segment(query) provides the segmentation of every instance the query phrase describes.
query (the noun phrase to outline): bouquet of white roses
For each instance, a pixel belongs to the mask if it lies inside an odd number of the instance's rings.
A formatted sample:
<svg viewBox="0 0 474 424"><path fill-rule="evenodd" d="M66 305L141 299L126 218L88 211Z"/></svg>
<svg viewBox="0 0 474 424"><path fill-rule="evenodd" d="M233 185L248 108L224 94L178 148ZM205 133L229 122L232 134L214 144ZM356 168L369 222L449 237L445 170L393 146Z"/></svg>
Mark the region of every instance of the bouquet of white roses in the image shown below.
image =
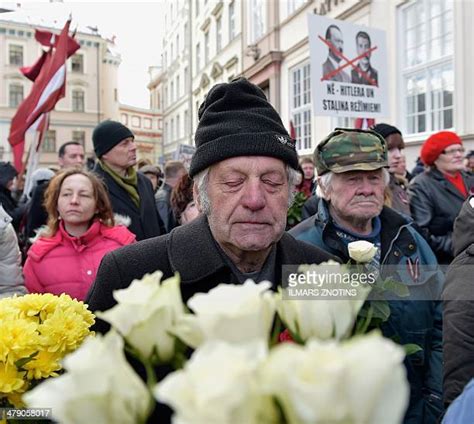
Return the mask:
<svg viewBox="0 0 474 424"><path fill-rule="evenodd" d="M67 373L34 389L25 397L28 405L34 407L53 407L53 415L60 423L91 422L136 423L145 421L153 406L153 398L170 406L174 410L173 422L182 424L193 423L219 424L264 423L401 423L408 401L408 388L403 361L405 355L403 349L377 332L352 337L357 315L363 301L340 300L336 301L284 300L281 294L272 292L270 282L255 283L249 280L242 285L220 284L208 293L195 294L184 306L181 300L178 275L161 282L161 271L131 283L129 288L115 292L116 306L99 316L113 325L110 333L85 344L64 362ZM147 387L127 366L122 351L122 345L143 363L147 372ZM175 370L159 381L155 380L154 365L171 363ZM297 343L277 343L283 324L289 328ZM185 346L194 351L186 356L183 350ZM122 409L118 405L127 405L127 413ZM95 399L94 408L90 408L91 399Z"/></svg>

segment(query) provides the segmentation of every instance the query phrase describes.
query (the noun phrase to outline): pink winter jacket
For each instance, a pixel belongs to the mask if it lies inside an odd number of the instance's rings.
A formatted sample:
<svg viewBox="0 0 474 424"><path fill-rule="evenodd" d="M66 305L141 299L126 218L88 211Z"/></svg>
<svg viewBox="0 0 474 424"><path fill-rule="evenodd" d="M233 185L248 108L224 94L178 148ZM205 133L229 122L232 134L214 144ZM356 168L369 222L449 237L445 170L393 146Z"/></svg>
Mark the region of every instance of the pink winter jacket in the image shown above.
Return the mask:
<svg viewBox="0 0 474 424"><path fill-rule="evenodd" d="M84 300L90 287L94 281L101 261L105 254L118 248L135 242L135 235L123 226L108 227L96 220L83 236L77 237L70 236L65 230L62 221L56 234L52 237L41 237L33 243L28 252L28 256L24 268L25 286L30 293L49 293L58 294L65 293L79 300Z"/></svg>

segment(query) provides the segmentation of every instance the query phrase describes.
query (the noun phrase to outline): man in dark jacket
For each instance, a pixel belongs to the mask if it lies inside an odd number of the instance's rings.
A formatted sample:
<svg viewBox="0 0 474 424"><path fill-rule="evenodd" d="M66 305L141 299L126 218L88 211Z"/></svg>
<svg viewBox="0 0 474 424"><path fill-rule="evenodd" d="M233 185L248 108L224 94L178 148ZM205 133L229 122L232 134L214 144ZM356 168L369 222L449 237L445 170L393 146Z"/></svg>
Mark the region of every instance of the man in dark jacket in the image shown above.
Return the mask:
<svg viewBox="0 0 474 424"><path fill-rule="evenodd" d="M94 169L95 173L102 177L108 189L109 195L114 213L129 217L131 221L128 229L136 235L137 240L142 240L160 235L159 219L155 206L153 189L151 183L144 175L137 173L133 166L137 163L136 152L136 147L133 134L127 127L116 121L107 120L101 123L94 129L92 137L95 151L98 161Z"/></svg>
<svg viewBox="0 0 474 424"><path fill-rule="evenodd" d="M297 241L285 232L287 211L298 165L295 142L287 133L278 114L267 100L262 90L243 78L229 83L219 84L211 89L199 110L199 124L195 135L196 151L192 159L189 174L194 180L194 199L203 215L190 223L176 228L166 235L137 243L106 255L101 263L96 280L86 300L92 311L106 310L114 306L113 291L129 286L132 280L160 269L164 278L168 278L176 272L180 273L182 297L185 301L198 292L206 292L221 283L242 284L248 277L257 282L269 279L275 287L282 284L282 265L320 263L334 257L316 247ZM149 422L169 423L170 416L160 407ZM102 332L108 328L99 319L95 329Z"/></svg>
<svg viewBox="0 0 474 424"><path fill-rule="evenodd" d="M311 243L338 256L344 261L349 261L348 242L363 240L373 243L378 250L368 265L384 278L391 278L409 287L410 297L405 299L390 297L390 317L381 329L385 336L394 338L402 344L415 343L423 350L407 357L405 362L410 389L410 404L404 420L404 424L436 424L443 410L442 395L442 353L441 346L442 328L441 305L436 299L440 297L443 279L432 250L407 218L384 205L384 192L389 181L388 166L388 154L386 141L377 132L348 129L335 129L315 150L314 157L318 175L318 193L320 197L317 214L302 222L290 231L297 239Z"/></svg>
<svg viewBox="0 0 474 424"><path fill-rule="evenodd" d="M187 225L176 228L169 234L130 246L107 255L102 262L95 282L88 296L88 304L92 310L106 310L115 304L112 294L113 290L126 287L135 279L158 269L162 270L165 278L177 271L181 274L183 296L185 300L197 292L206 292L219 283L242 283L249 277L256 281L269 280L276 285L281 284L282 264L319 263L332 257L319 249L296 240L284 233L288 206L298 164L295 142L289 136L278 114L267 100L262 90L244 79L239 79L227 84L220 84L211 89L199 111L200 120L195 137L197 149L192 159L189 175L194 179L194 198L204 216Z"/></svg>
<svg viewBox="0 0 474 424"><path fill-rule="evenodd" d="M472 195L464 204L454 224L453 243L455 258L449 268L446 278L446 285L443 292L444 322L443 344L444 352L444 400L447 405L460 395L467 383L474 378L474 256L474 198Z"/></svg>

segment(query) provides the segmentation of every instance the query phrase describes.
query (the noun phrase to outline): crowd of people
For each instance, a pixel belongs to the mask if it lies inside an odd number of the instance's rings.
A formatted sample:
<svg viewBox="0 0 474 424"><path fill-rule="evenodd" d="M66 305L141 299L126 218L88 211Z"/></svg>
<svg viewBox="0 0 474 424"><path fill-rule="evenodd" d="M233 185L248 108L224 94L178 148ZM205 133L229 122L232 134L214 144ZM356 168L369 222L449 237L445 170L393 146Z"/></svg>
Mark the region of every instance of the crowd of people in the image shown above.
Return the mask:
<svg viewBox="0 0 474 424"><path fill-rule="evenodd" d="M14 192L18 174L10 163L0 163L0 297L30 293L66 293L87 303L92 311L105 311L114 305L113 291L128 286L133 280L160 269L164 279L179 271L184 301L199 292L206 292L220 283L239 284L250 278L257 282L271 280L274 290L283 283L282 266L294 264L317 264L332 259L342 263L349 260L347 243L359 240L369 241L378 249L369 266L381 275L401 282L410 289L410 299L390 299L390 319L381 327L384 334L404 344L416 344L422 349L405 359L411 399L404 423L439 423L446 409L462 392L474 375L474 301L470 269L474 255L474 152L465 153L462 139L452 131L441 131L429 136L420 149L421 171L408 172L403 152L405 145L400 129L382 122L367 130L337 128L318 144L312 157L298 158L294 141L260 88L242 78L212 87L199 110L199 122L195 135L196 150L188 170L181 161L169 161L162 168L146 160L137 161L137 149L132 131L120 122L105 120L94 129L92 138L96 160L93 170L85 170L84 147L76 142L66 142L59 150L57 169L40 168L34 172L30 191L22 196ZM297 222L288 223L288 214L298 193L304 200ZM163 405L158 405L153 417L167 423L171 412ZM94 330L104 333L109 327L98 318ZM442 265L450 266L446 276Z"/></svg>

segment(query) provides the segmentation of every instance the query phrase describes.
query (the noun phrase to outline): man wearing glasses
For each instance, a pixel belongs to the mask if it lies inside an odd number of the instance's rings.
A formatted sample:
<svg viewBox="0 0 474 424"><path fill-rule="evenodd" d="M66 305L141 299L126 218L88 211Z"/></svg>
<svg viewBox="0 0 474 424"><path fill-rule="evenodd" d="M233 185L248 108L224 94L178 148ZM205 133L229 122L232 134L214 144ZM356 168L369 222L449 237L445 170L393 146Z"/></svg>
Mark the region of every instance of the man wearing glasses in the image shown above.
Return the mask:
<svg viewBox="0 0 474 424"><path fill-rule="evenodd" d="M470 193L474 193L474 176L464 171L463 161L465 152L461 139L456 133L448 131L441 131L430 136L423 145L420 154L422 162L431 168L414 178L409 186L410 208L412 216L418 225L424 230L430 244L440 264L448 264L453 260L452 241L453 225L463 203Z"/></svg>

